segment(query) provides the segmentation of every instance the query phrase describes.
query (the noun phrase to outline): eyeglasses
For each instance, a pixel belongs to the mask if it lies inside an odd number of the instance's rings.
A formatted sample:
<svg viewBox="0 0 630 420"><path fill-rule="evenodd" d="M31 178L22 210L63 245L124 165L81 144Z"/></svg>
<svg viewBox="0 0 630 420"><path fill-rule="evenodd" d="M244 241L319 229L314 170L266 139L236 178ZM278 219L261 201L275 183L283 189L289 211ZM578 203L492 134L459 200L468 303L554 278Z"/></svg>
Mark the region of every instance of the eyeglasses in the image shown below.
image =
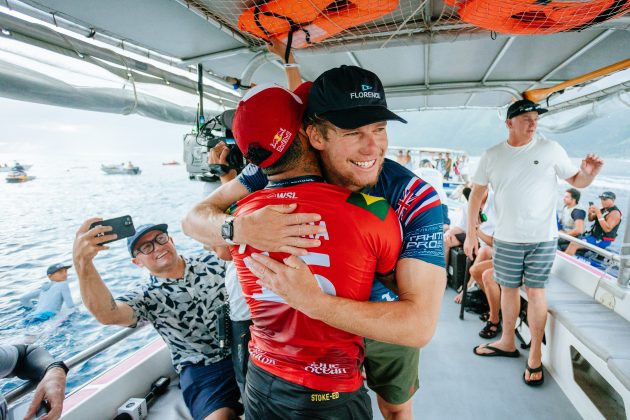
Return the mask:
<svg viewBox="0 0 630 420"><path fill-rule="evenodd" d="M147 242L146 242L139 246L135 255L136 257L140 253L146 255L150 255L154 251L155 247L154 243L161 245L163 245L167 243L169 239L169 235L163 232L159 234L153 239Z"/></svg>

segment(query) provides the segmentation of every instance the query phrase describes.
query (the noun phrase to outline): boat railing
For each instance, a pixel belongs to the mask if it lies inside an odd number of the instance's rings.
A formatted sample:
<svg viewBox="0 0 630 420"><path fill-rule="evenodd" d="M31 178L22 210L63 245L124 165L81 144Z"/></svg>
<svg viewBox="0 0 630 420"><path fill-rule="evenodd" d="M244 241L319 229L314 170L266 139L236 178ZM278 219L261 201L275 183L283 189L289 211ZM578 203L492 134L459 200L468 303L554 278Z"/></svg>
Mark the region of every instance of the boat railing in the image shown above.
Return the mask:
<svg viewBox="0 0 630 420"><path fill-rule="evenodd" d="M115 344L144 328L143 326L139 328L127 328L112 335L101 342L86 349L64 361L70 370L71 369L76 366L91 358ZM32 391L37 385L37 381L28 381L5 394L4 397L9 404L17 400Z"/></svg>
<svg viewBox="0 0 630 420"><path fill-rule="evenodd" d="M630 255L622 253L620 254L616 254L598 247L585 241L562 232L559 232L559 237L568 241L579 244L582 247L602 256L607 264L615 263L619 266L620 270L618 278L618 285L622 287L628 287L628 278L622 277L623 272L628 273L627 269L622 271L622 266L630 267Z"/></svg>

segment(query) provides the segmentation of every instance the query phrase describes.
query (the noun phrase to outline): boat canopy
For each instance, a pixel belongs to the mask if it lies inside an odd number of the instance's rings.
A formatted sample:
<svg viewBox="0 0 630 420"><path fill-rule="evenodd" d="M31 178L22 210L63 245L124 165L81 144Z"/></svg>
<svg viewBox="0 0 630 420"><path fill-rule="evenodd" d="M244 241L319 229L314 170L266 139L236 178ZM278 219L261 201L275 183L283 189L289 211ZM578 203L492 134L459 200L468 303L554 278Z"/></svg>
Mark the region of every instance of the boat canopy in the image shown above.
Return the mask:
<svg viewBox="0 0 630 420"><path fill-rule="evenodd" d="M409 1L400 1L393 11L371 21L346 28L314 44L293 51L304 79L311 80L327 69L344 64L357 65L378 73L384 83L390 108L397 111L433 109L494 108L502 110L528 90L548 87L627 59L630 55L630 18L628 2L618 2L601 12L578 12L580 19L561 26L550 11L514 11L520 34L503 33L507 28L493 24L501 20L500 9L518 3L510 0L435 0ZM284 70L280 58L267 52L263 40L239 28L238 19L255 2L230 0L144 0L140 1L52 0L44 2L25 0L5 0L0 7L0 52L11 48L9 40L17 41L62 54L116 76L117 86L106 90L61 83L55 79L25 71L5 54L0 54L0 96L39 102L54 96L67 106L121 113L138 112L150 117L192 123L195 105L189 102L189 108L182 108L147 92L160 86L178 89L189 94L196 94L197 64L202 66L205 98L215 104L210 113L233 107L251 84L273 82L285 85ZM590 82L554 95L549 100L550 114L567 106L575 107L617 94L625 104L630 90L630 70L620 70L612 77L600 78L596 93L587 93ZM477 22L465 7L472 7L483 3L484 12L496 20ZM333 2L322 13L339 17L353 1ZM38 54L31 54L30 60L38 60ZM533 29L534 21L544 29ZM28 88L35 77L39 83ZM300 29L294 35L305 37ZM81 99L88 95L93 102ZM368 0L352 0L363 4Z"/></svg>

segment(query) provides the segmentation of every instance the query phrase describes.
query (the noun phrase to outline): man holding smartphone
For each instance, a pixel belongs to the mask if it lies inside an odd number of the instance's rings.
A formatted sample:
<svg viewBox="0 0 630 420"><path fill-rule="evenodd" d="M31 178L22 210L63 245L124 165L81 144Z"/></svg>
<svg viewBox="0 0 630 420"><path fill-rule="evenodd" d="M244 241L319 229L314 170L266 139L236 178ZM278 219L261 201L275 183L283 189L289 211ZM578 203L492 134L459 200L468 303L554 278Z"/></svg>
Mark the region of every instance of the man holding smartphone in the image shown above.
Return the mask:
<svg viewBox="0 0 630 420"><path fill-rule="evenodd" d="M73 248L73 257L84 304L101 324L126 326L133 328L141 321L149 321L165 341L171 353L173 365L179 376L184 399L194 419L235 419L244 411L239 401L240 394L235 380L229 349L221 344L218 337L218 329L227 296L224 283L225 265L212 254L205 254L198 257L183 257L178 254L172 238L168 235L167 224L148 224L138 227L135 233L126 240L132 264L148 269L150 275L148 281L141 286L115 299L103 281L93 262L94 257L101 251L110 248L102 243L118 239L111 226L92 224L102 219L93 218L85 221L77 233Z"/></svg>

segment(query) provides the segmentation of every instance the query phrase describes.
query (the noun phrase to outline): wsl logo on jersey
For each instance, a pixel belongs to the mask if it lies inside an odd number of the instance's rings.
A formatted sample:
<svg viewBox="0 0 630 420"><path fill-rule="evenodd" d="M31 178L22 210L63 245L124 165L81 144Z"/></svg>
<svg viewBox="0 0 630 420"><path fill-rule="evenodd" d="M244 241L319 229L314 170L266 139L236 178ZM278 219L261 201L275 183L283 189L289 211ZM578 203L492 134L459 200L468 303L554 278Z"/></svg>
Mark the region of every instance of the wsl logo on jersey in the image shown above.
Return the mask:
<svg viewBox="0 0 630 420"><path fill-rule="evenodd" d="M281 128L274 136L272 141L269 146L278 152L282 152L293 133L288 130Z"/></svg>
<svg viewBox="0 0 630 420"><path fill-rule="evenodd" d="M286 199L290 199L295 200L298 198L297 193L293 191L286 191L288 192L283 192L273 193L266 196L266 198Z"/></svg>
<svg viewBox="0 0 630 420"><path fill-rule="evenodd" d="M374 92L372 86L363 84L362 86L361 84L361 91L359 92L351 92L350 95L350 99L372 98L377 99L381 99L381 96L379 92Z"/></svg>

